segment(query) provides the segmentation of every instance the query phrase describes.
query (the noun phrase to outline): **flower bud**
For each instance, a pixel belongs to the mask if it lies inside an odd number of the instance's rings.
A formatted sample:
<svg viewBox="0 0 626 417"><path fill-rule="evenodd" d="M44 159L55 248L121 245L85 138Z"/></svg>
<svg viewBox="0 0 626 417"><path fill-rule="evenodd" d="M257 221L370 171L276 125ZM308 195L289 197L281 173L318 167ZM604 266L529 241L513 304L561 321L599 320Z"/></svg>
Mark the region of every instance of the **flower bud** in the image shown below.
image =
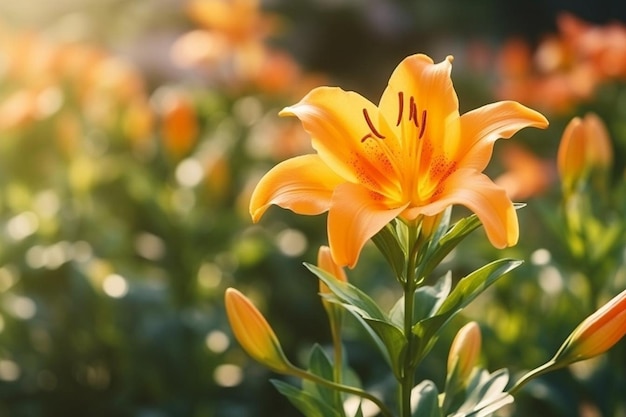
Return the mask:
<svg viewBox="0 0 626 417"><path fill-rule="evenodd" d="M318 251L317 266L324 271L330 274L340 281L347 282L347 277L343 268L335 263L332 258L330 248L327 246L320 246ZM320 294L328 294L330 291L327 285L321 280L319 280L319 290ZM326 309L328 309L329 302L322 296L322 301Z"/></svg>
<svg viewBox="0 0 626 417"><path fill-rule="evenodd" d="M250 300L237 290L233 288L228 288L225 293L225 307L229 322L235 337L243 348L252 358L277 372L288 373L293 367L286 357L274 332L258 309L254 306Z"/></svg>
<svg viewBox="0 0 626 417"><path fill-rule="evenodd" d="M481 349L481 334L480 329L477 323L473 321L468 323L459 330L452 343L449 354L447 365L449 374L454 371L456 365L456 376L463 384L468 380L477 362Z"/></svg>
<svg viewBox="0 0 626 417"><path fill-rule="evenodd" d="M593 357L601 354L605 352L615 345L626 333L626 290L615 297L578 325L578 326L570 335L561 347L555 356L553 362L564 365Z"/></svg>
<svg viewBox="0 0 626 417"><path fill-rule="evenodd" d="M564 130L557 154L557 167L566 194L573 192L577 187L579 182L585 180L592 170L608 170L612 163L613 155L611 147L611 141L606 127L602 121L596 114L588 113L583 119L576 117L571 120Z"/></svg>

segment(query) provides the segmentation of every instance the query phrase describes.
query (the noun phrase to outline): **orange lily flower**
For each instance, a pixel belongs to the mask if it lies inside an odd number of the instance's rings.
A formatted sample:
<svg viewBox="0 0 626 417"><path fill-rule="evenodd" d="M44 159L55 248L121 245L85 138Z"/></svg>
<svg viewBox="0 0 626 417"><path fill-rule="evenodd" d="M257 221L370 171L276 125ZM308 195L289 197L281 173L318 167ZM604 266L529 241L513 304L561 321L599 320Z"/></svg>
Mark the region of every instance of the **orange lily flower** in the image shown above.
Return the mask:
<svg viewBox="0 0 626 417"><path fill-rule="evenodd" d="M291 158L277 165L262 178L251 197L250 214L256 222L272 203L300 214L313 215L328 211L328 237L333 259L340 265L354 266L364 244L395 217L411 222L420 220L425 216L435 216L454 204L464 205L477 214L484 225L488 238L494 246L500 248L516 244L518 237L517 216L512 203L504 191L482 173L491 158L495 139L510 137L520 129L531 126L544 128L549 124L543 115L516 102L508 101L494 103L460 115L458 99L451 80L452 56L436 64L427 56L420 54L405 58L392 74L378 106L358 94L337 88L321 87L314 89L298 103L282 110L281 115L297 116L312 139L312 146L318 153Z"/></svg>

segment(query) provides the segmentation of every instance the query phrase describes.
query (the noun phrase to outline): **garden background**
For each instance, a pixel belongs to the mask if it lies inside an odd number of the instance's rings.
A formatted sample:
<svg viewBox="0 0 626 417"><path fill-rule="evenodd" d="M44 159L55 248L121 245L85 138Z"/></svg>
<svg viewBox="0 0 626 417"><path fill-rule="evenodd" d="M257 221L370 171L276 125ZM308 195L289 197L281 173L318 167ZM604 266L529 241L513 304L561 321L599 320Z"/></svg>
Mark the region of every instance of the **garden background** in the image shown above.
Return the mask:
<svg viewBox="0 0 626 417"><path fill-rule="evenodd" d="M437 61L454 54L453 78L463 112L496 100L513 99L543 112L552 123L546 131L520 132L513 140L499 142L489 172L527 207L520 211L521 237L519 245L501 252L491 248L479 230L443 263L456 277L504 254L525 261L525 265L503 279L458 319L479 321L484 336L482 360L491 370L506 367L516 374L546 361L580 320L626 286L623 183L626 148L626 3L615 1L270 0L259 3L252 0L32 0L0 3L0 416L170 417L297 416L297 411L267 382L272 373L249 359L232 338L223 309L224 288L234 285L253 299L279 334L287 355L296 362L311 343L328 344L330 337L314 277L301 263L315 261L318 247L326 243L325 216L303 218L273 207L258 225L251 224L247 201L257 180L277 162L312 150L298 120L278 117L280 108L296 102L314 86L337 85L377 101L393 68L406 56L421 51ZM607 355L532 381L502 416L626 416L626 347L623 340ZM609 179L584 191L589 199L582 242L576 241L561 222L562 196L555 156L564 127L571 118L593 111L603 119L613 141L614 161ZM371 246L366 248L357 267L347 274L383 305L389 305L398 294L388 280L384 262ZM349 327L344 337L352 365L367 386L390 377L376 351L356 326ZM435 348L419 373L441 384L447 351ZM592 51L603 51L605 72L586 73ZM439 342L448 347L453 330Z"/></svg>

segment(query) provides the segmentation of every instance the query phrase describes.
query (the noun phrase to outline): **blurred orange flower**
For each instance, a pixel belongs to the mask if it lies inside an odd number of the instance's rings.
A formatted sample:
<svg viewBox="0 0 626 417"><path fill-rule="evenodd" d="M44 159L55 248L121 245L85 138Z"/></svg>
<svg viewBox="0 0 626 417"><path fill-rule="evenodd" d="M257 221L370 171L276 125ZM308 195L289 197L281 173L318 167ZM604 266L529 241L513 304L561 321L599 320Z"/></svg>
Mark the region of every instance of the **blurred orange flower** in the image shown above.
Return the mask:
<svg viewBox="0 0 626 417"><path fill-rule="evenodd" d="M198 139L199 131L198 120L195 107L191 99L185 92L170 88L163 88L156 91L154 101L160 116L160 129L165 148L172 157L177 158L182 158L190 151Z"/></svg>
<svg viewBox="0 0 626 417"><path fill-rule="evenodd" d="M223 86L238 91L252 87L269 94L288 94L301 93L302 86L308 84L309 75L305 74L291 55L268 45L267 39L276 34L280 26L278 17L262 10L259 0L191 0L188 5L189 16L202 27L184 34L176 41L171 50L171 57L174 63L184 68L191 68L206 72L206 76Z"/></svg>
<svg viewBox="0 0 626 417"><path fill-rule="evenodd" d="M328 236L333 259L340 265L355 266L364 243L397 216L407 221L419 221L425 216L436 216L449 206L456 204L465 205L479 216L492 244L499 248L515 244L518 238L517 216L512 203L503 189L497 186L482 172L490 160L495 139L502 137L508 138L522 128L530 126L545 128L549 122L542 115L515 102L497 102L459 116L459 104L450 76L452 61L451 56L437 65L426 55L417 54L404 59L393 73L378 106L356 93L328 87L315 88L296 105L285 108L280 114L297 116L310 136L317 153L292 158L279 164L263 177L251 197L250 210L253 220L257 221L272 203L300 214L313 215L328 211Z"/></svg>
<svg viewBox="0 0 626 417"><path fill-rule="evenodd" d="M567 13L562 13L557 20L559 32L543 39L534 52L524 41L513 39L507 42L500 51L498 70L501 78L496 90L497 96L512 98L550 112L565 113L578 103L589 100L593 97L598 86L606 81L626 79L626 26L616 23L600 26L591 25Z"/></svg>
<svg viewBox="0 0 626 417"><path fill-rule="evenodd" d="M553 162L539 158L533 153L518 145L510 144L503 148L500 154L500 158L507 171L495 179L495 183L505 189L510 199L518 201L540 194L549 188L556 176Z"/></svg>

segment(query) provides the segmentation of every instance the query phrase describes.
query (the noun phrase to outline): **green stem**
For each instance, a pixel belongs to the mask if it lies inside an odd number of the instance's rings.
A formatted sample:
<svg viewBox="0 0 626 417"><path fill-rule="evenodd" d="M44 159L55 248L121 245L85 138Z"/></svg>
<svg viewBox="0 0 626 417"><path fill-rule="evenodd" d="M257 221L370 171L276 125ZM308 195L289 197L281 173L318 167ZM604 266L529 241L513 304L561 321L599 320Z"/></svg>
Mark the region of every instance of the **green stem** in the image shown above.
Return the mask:
<svg viewBox="0 0 626 417"><path fill-rule="evenodd" d="M342 379L343 355L341 335L342 312L333 306L329 310L330 326L333 345L333 381L341 385ZM341 404L341 396L340 392L335 390L335 400L337 404ZM345 415L342 410L341 416Z"/></svg>
<svg viewBox="0 0 626 417"><path fill-rule="evenodd" d="M418 226L410 223L408 237L409 241L407 247L409 247L404 284L404 333L407 340L407 354L404 359L402 377L400 383L400 413L401 417L411 417L411 394L414 384L414 375L416 366L413 362L413 353L415 349L415 337L412 332L413 323L414 297L414 293L416 289L416 281L415 276L418 245Z"/></svg>
<svg viewBox="0 0 626 417"><path fill-rule="evenodd" d="M530 371L521 377L512 388L508 390L509 394L514 396L523 386L531 380L537 377L545 374L549 372L560 368L565 366L561 364L557 364L554 360L551 360L546 363Z"/></svg>
<svg viewBox="0 0 626 417"><path fill-rule="evenodd" d="M394 417L390 410L385 405L381 400L369 393L360 389L330 381L319 376L293 366L290 373L293 375L330 388L350 394L356 395L372 402L378 407L384 417Z"/></svg>

